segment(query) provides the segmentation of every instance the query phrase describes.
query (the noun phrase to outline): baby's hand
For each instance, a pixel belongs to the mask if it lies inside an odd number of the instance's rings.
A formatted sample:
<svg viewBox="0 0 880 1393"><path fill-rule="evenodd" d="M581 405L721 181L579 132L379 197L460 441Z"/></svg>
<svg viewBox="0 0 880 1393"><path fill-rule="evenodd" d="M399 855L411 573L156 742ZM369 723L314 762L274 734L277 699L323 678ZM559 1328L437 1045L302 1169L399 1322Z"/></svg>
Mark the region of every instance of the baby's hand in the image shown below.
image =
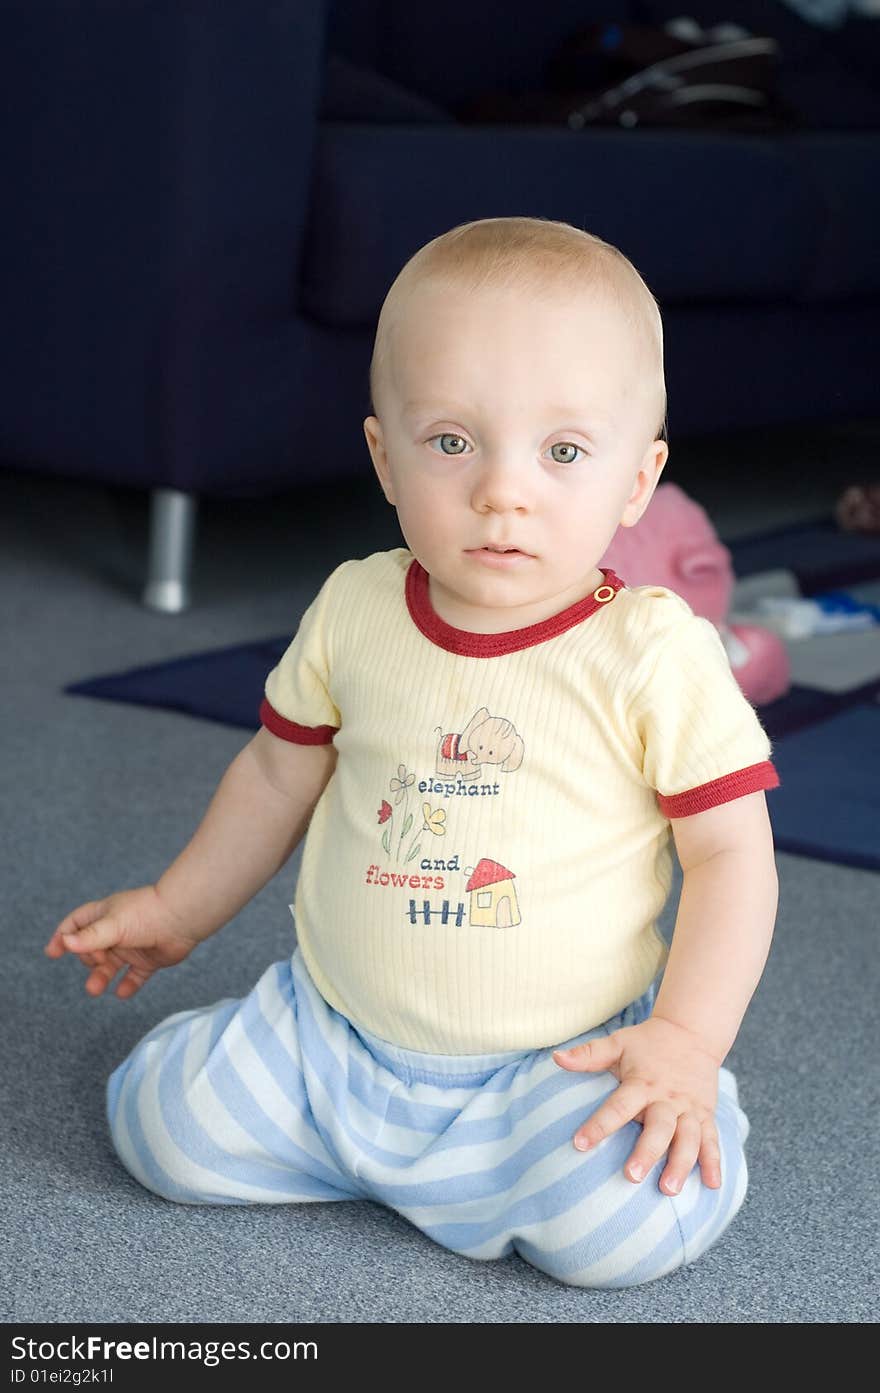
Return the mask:
<svg viewBox="0 0 880 1393"><path fill-rule="evenodd" d="M644 1128L624 1167L624 1175L638 1183L668 1150L668 1161L659 1180L660 1187L666 1194L677 1194L698 1161L703 1182L708 1188L721 1188L720 1153L714 1114L717 1101L719 1063L703 1046L697 1036L673 1022L654 1016L637 1025L623 1028L565 1051L553 1051L554 1062L573 1071L611 1071L621 1084L575 1134L574 1145L584 1151L634 1119Z"/></svg>
<svg viewBox="0 0 880 1393"><path fill-rule="evenodd" d="M124 973L114 990L118 998L127 999L134 995L159 968L175 965L188 956L199 940L185 933L183 927L160 898L154 884L121 892L100 900L82 905L66 916L55 930L44 950L49 958L61 958L66 951L75 954L91 971L85 983L86 990L94 997L102 994L120 970Z"/></svg>

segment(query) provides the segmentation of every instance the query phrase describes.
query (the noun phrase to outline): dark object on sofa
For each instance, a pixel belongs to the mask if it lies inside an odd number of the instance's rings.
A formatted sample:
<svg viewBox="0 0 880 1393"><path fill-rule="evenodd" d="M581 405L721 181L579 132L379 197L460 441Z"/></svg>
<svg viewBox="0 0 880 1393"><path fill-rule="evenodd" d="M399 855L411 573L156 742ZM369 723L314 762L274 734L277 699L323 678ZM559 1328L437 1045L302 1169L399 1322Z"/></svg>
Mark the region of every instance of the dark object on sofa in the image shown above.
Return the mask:
<svg viewBox="0 0 880 1393"><path fill-rule="evenodd" d="M368 466L359 423L369 409L368 368L373 329L383 295L402 264L422 243L457 223L485 216L524 214L569 221L616 243L637 265L665 313L670 436L777 423L875 417L880 363L877 157L880 150L880 99L865 55L880 25L817 34L783 6L758 1L615 4L573 0L513 8L508 0L451 0L430 8L401 0L142 0L136 5L8 0L2 11L7 109L0 147L7 191L0 268L4 331L0 385L0 457L9 466L152 489L155 502L148 602L167 609L183 606L197 497L279 493L307 481L342 478ZM704 28L731 19L779 42L778 93L798 111L802 128L784 133L467 124L455 114L486 89L520 95L546 86L549 63L586 24L614 22L660 29L683 11Z"/></svg>
<svg viewBox="0 0 880 1393"><path fill-rule="evenodd" d="M468 121L551 122L579 131L592 126L709 128L719 130L780 132L798 126L798 113L778 97L775 83L779 44L771 35L753 35L738 25L722 25L708 32L691 20L657 26L608 23L594 23L568 37L547 65L546 87L517 96L486 92L465 105L458 114Z"/></svg>

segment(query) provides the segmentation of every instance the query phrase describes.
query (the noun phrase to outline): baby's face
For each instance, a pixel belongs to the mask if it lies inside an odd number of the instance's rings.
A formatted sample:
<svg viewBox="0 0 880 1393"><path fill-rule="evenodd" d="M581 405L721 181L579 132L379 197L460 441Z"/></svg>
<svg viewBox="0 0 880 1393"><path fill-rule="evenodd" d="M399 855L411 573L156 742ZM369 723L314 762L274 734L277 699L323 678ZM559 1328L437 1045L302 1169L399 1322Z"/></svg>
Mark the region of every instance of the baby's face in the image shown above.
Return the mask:
<svg viewBox="0 0 880 1393"><path fill-rule="evenodd" d="M472 293L428 281L411 293L392 340L376 416L363 423L373 462L387 498L395 505L406 545L430 575L433 607L448 623L477 632L498 632L542 621L591 592L603 581L597 567L619 524L632 525L646 508L669 450L656 439L632 334L619 311L587 292L541 296L495 287ZM492 545L518 549L504 558L484 549Z"/></svg>

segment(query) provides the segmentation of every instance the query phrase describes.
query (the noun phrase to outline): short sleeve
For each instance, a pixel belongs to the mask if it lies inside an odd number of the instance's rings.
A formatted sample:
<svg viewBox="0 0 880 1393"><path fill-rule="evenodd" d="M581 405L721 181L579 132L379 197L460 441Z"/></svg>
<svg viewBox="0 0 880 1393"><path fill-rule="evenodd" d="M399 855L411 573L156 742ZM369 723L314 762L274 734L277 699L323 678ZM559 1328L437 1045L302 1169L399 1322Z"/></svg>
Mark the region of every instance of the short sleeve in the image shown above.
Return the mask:
<svg viewBox="0 0 880 1393"><path fill-rule="evenodd" d="M326 581L303 615L295 636L277 665L268 675L259 715L262 724L278 737L302 744L329 744L341 723L341 717L331 695L328 624L333 616L332 594L335 571Z"/></svg>
<svg viewBox="0 0 880 1393"><path fill-rule="evenodd" d="M637 695L634 707L635 725L643 747L643 774L649 785L657 791L659 809L667 818L686 817L756 791L774 788L781 782L771 760L772 745L755 711L738 684L717 629L709 620L689 613L659 637L659 653Z"/></svg>

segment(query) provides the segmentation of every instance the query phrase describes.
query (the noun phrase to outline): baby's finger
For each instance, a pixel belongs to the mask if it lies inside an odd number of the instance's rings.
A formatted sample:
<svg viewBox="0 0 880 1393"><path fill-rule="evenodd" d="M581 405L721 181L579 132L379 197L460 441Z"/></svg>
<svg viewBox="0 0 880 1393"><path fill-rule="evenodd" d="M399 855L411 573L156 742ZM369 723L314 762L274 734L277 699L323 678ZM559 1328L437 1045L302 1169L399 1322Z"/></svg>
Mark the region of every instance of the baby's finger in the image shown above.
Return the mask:
<svg viewBox="0 0 880 1393"><path fill-rule="evenodd" d="M647 1100L645 1085L639 1082L621 1084L577 1131L574 1136L574 1145L580 1150L586 1150L597 1144L632 1120L645 1106Z"/></svg>
<svg viewBox="0 0 880 1393"><path fill-rule="evenodd" d="M702 1138L698 1157L703 1183L709 1188L720 1188L722 1182L720 1148L718 1137L717 1127L713 1119L707 1119L702 1125Z"/></svg>
<svg viewBox="0 0 880 1393"><path fill-rule="evenodd" d="M119 942L120 930L115 920L111 918L100 919L76 932L68 932L62 935L63 942L66 949L78 955L111 948Z"/></svg>
<svg viewBox="0 0 880 1393"><path fill-rule="evenodd" d="M624 1167L624 1172L631 1181L639 1183L667 1151L675 1134L678 1115L677 1111L672 1105L661 1101L646 1107L642 1133Z"/></svg>
<svg viewBox="0 0 880 1393"><path fill-rule="evenodd" d="M99 996L104 992L118 972L119 965L106 960L95 964L85 982L85 989L90 996Z"/></svg>
<svg viewBox="0 0 880 1393"><path fill-rule="evenodd" d="M566 1050L556 1050L552 1052L554 1061L563 1067L575 1071L600 1071L609 1069L620 1060L622 1052L622 1043L612 1034L594 1039Z"/></svg>
<svg viewBox="0 0 880 1393"><path fill-rule="evenodd" d="M152 971L142 970L129 966L128 970L118 983L115 989L115 995L121 999L128 999L141 989L154 973Z"/></svg>
<svg viewBox="0 0 880 1393"><path fill-rule="evenodd" d="M114 950L100 950L84 956L83 960L87 960L89 966L93 969L86 981L85 986L90 995L99 996L111 985L118 974L122 974L117 983L117 992L131 969L124 957ZM152 975L148 971L145 976Z"/></svg>
<svg viewBox="0 0 880 1393"><path fill-rule="evenodd" d="M46 945L44 950L49 957L59 957L66 951L65 936L85 928L98 920L103 912L106 901L102 900L87 903L78 907L64 918L58 925Z"/></svg>
<svg viewBox="0 0 880 1393"><path fill-rule="evenodd" d="M702 1131L699 1119L692 1113L685 1113L679 1117L675 1135L669 1150L668 1162L660 1178L659 1185L663 1192L670 1195L675 1195L679 1193L697 1161L701 1145Z"/></svg>

